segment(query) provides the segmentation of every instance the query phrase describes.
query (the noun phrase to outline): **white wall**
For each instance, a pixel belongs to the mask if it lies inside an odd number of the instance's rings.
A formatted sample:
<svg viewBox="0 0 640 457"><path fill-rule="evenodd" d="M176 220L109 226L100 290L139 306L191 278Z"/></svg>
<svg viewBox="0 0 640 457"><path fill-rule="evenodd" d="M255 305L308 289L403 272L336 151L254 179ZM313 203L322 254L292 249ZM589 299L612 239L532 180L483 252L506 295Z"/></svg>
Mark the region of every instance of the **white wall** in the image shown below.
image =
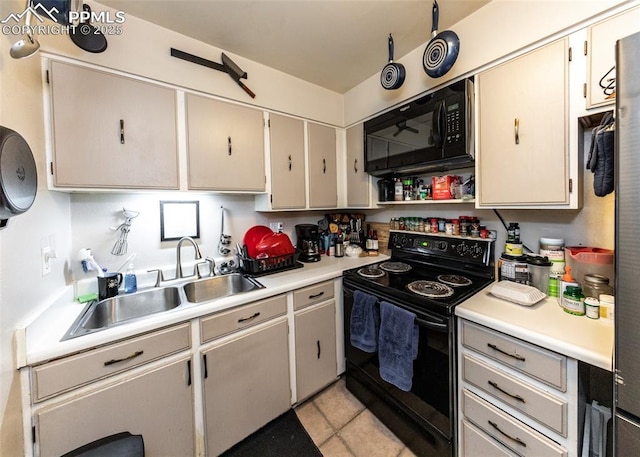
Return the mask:
<svg viewBox="0 0 640 457"><path fill-rule="evenodd" d="M458 58L451 70L443 77L434 79L427 76L422 67L422 57L428 41L397 61L405 66L406 78L402 88L392 91L384 90L379 83L379 74L375 74L345 94L344 100L345 110L345 125L349 126L396 105L458 77L474 74L488 64L495 62L508 55L526 50L531 44L542 42L560 34L566 34L573 28L573 24L578 24L606 11L612 11L626 4L638 2L626 0L549 0L541 1L529 0L494 0L450 28L458 34L460 41L460 50Z"/></svg>

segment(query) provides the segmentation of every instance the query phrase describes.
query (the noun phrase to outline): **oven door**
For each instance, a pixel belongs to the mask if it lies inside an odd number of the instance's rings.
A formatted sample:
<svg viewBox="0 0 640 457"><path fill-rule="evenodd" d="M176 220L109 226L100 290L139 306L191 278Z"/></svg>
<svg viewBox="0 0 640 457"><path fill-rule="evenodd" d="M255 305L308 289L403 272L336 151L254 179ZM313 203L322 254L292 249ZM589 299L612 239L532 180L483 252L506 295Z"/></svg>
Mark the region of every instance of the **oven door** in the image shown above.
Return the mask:
<svg viewBox="0 0 640 457"><path fill-rule="evenodd" d="M353 304L353 291L357 289L398 306L403 307L397 300L379 293L374 293L359 285L350 284L347 279L343 284L344 304L345 347L347 362L347 377L351 374L358 378L360 383L367 385L383 399L402 411L422 428L446 442L446 448L453 442L454 426L455 364L452 319L444 316L439 316L424 312L416 313L416 322L419 328L418 354L414 362L414 371L411 392L406 392L383 380L379 374L378 354L365 352L350 345L350 321ZM443 455L449 454L450 450L443 450ZM376 313L380 308L376 303Z"/></svg>

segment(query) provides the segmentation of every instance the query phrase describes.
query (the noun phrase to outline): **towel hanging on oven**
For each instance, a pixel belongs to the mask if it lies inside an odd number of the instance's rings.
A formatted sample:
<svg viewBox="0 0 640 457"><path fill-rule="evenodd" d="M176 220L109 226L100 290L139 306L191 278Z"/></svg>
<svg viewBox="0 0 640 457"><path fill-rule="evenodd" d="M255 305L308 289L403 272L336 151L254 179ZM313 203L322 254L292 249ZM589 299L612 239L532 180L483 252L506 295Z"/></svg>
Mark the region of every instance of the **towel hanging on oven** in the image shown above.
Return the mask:
<svg viewBox="0 0 640 457"><path fill-rule="evenodd" d="M351 345L359 349L368 353L372 353L376 351L378 347L378 340L379 318L375 305L377 301L376 297L358 290L354 290L354 299L350 322L350 341Z"/></svg>
<svg viewBox="0 0 640 457"><path fill-rule="evenodd" d="M380 376L384 380L407 392L411 390L413 375L413 362L417 356L418 350L419 330L415 321L416 315L411 312L384 301L380 305L380 316L379 348L378 352Z"/></svg>

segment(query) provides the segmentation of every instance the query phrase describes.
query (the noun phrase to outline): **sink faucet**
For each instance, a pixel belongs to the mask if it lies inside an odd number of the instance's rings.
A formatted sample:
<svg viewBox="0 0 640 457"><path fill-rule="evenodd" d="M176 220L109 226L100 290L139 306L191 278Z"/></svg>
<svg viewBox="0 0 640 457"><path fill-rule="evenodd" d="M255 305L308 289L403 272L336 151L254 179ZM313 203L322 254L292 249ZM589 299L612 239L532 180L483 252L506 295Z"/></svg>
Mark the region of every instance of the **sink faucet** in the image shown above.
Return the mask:
<svg viewBox="0 0 640 457"><path fill-rule="evenodd" d="M185 241L191 243L194 248L195 252L195 259L201 259L202 257L201 253L197 244L192 237L182 237L178 242L176 250L176 280L184 277L182 269L181 260L181 249L182 245ZM196 269L196 275L197 273L197 266Z"/></svg>

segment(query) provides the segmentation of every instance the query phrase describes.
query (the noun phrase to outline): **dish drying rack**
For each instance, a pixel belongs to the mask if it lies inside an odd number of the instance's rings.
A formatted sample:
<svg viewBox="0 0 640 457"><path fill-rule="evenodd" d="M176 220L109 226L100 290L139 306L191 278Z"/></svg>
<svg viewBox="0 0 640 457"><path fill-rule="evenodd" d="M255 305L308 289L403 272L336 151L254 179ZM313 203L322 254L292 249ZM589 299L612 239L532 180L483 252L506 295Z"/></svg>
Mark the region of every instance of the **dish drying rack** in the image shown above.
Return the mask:
<svg viewBox="0 0 640 457"><path fill-rule="evenodd" d="M300 254L300 250L296 250L293 254L289 254L281 256L276 256L254 259L247 256L243 253L238 253L240 268L244 273L253 276L261 276L299 268L305 266L297 260Z"/></svg>

